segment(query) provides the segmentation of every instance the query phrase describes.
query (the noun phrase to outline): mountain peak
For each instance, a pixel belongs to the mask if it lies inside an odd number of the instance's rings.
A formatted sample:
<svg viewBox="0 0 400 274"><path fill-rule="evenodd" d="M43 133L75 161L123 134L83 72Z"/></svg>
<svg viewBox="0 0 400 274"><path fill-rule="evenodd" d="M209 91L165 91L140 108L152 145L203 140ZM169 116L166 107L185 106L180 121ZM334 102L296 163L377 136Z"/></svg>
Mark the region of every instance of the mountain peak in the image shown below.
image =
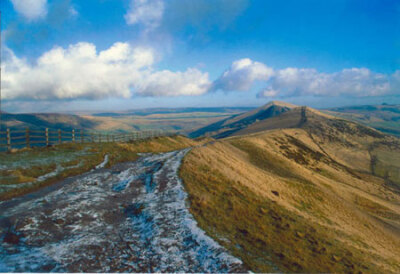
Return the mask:
<svg viewBox="0 0 400 274"><path fill-rule="evenodd" d="M275 101L271 101L264 105L263 108L267 108L273 106L277 106L289 108L294 108L299 106L293 104L282 101L278 101L274 100Z"/></svg>
<svg viewBox="0 0 400 274"><path fill-rule="evenodd" d="M190 134L191 137L197 137L206 134L208 134L217 138L221 138L229 136L249 126L254 123L268 119L279 115L295 108L299 106L288 103L279 101L272 101L262 106L253 110L237 115L231 117L226 119L207 126L203 128L199 129L195 131Z"/></svg>

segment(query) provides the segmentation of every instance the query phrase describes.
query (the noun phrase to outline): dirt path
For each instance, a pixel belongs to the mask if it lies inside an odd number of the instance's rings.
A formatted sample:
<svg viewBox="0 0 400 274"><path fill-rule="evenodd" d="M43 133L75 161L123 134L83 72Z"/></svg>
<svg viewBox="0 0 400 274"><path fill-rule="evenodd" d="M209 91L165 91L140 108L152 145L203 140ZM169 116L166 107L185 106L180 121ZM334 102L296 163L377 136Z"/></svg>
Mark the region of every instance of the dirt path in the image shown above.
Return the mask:
<svg viewBox="0 0 400 274"><path fill-rule="evenodd" d="M187 195L177 174L182 158L189 151L187 149L158 155L144 155L139 161L117 165L110 169L99 169L69 180L68 183L60 183L58 188L39 197L19 201L12 204L0 204L1 215L0 224L0 272L14 271L23 272L41 271L72 272L188 272L221 272L244 271L241 261L228 254L225 250L198 228L185 203Z"/></svg>

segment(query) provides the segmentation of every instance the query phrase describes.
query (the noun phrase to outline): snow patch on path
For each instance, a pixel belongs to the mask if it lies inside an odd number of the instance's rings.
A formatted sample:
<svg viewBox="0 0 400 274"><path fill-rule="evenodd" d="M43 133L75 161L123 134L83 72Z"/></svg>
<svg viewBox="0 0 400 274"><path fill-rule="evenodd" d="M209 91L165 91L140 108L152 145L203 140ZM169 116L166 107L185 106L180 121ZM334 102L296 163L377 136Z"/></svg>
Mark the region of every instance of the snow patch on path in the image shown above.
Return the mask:
<svg viewBox="0 0 400 274"><path fill-rule="evenodd" d="M105 155L103 162L96 166L95 169L100 169L105 167L109 160L109 156L107 155Z"/></svg>
<svg viewBox="0 0 400 274"><path fill-rule="evenodd" d="M10 208L0 206L3 213L0 217L0 272L190 272L244 272L242 262L229 254L226 250L202 231L190 213L186 202L187 196L178 174L181 161L189 149L154 155L145 154L135 162L118 164L109 169L103 169L108 161L107 154L101 167L69 181L58 189L42 197L24 201ZM14 231L19 238L17 243L9 243L3 241L9 231Z"/></svg>
<svg viewBox="0 0 400 274"><path fill-rule="evenodd" d="M177 271L192 272L228 272L242 264L240 260L228 254L226 250L204 233L197 225L186 204L187 195L178 176L178 170L182 159L189 150L183 150L170 155L165 161L162 168L154 174L153 179L158 187L153 191L149 192L144 189L139 196L133 200L133 205L139 205L143 208L140 213L135 216L131 217L134 227L141 231L139 240L142 244L151 243L143 252L142 256L149 259L149 264L153 263L151 258L158 260L158 265L151 271L160 272L173 272ZM166 184L161 190L161 184Z"/></svg>

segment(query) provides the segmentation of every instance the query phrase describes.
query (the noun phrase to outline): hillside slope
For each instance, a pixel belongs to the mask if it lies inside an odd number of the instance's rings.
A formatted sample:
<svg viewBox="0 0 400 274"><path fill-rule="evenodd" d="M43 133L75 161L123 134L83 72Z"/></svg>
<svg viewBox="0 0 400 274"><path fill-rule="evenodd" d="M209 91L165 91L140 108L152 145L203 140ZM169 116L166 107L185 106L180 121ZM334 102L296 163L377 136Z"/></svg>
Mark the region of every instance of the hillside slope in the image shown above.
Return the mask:
<svg viewBox="0 0 400 274"><path fill-rule="evenodd" d="M250 125L269 118L277 116L287 111L296 107L296 106L288 103L276 101L273 101L261 107L254 110L249 111L242 114L235 115L226 119L217 122L196 130L189 134L190 137L198 137L204 135L208 135L212 136L216 138L222 138L227 137L233 135L237 132L244 129Z"/></svg>
<svg viewBox="0 0 400 274"><path fill-rule="evenodd" d="M400 141L369 128L355 123L330 117L308 108L296 108L279 116L289 129L277 129L261 132L256 128L249 127L236 134L251 134L224 139L204 147L195 148L184 160L180 173L190 197L191 209L200 226L238 257L254 272L284 271L295 272L365 272L369 273L386 272L399 273L400 266ZM275 124L269 121L270 129Z"/></svg>
<svg viewBox="0 0 400 274"><path fill-rule="evenodd" d="M24 114L19 114L3 113L2 118L2 127L5 127L13 129L24 129L28 127L32 129L38 129L49 128L56 129L69 130L79 128L84 128L91 129L95 128L99 124L96 122L82 117L77 115L50 113Z"/></svg>
<svg viewBox="0 0 400 274"><path fill-rule="evenodd" d="M374 105L354 106L335 108L329 109L325 111L325 112L335 116L355 121L363 124L377 129L383 132L394 135L400 137L400 105L393 105L384 104L380 105Z"/></svg>

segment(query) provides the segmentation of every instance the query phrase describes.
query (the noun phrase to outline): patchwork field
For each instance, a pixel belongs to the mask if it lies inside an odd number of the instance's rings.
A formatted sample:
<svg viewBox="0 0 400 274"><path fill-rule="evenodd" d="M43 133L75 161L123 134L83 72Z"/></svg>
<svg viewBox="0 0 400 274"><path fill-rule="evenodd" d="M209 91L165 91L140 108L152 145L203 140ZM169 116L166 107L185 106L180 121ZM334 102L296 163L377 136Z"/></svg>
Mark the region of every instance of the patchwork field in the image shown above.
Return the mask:
<svg viewBox="0 0 400 274"><path fill-rule="evenodd" d="M42 129L46 128L67 130L76 129L82 129L101 132L127 132L145 130L153 130L176 131L185 134L196 129L215 122L249 110L250 108L239 108L197 108L167 109L152 109L110 113L82 113L74 115L68 114L41 113L21 114L13 114L7 113L3 114L2 128L21 129L28 127L32 129Z"/></svg>

